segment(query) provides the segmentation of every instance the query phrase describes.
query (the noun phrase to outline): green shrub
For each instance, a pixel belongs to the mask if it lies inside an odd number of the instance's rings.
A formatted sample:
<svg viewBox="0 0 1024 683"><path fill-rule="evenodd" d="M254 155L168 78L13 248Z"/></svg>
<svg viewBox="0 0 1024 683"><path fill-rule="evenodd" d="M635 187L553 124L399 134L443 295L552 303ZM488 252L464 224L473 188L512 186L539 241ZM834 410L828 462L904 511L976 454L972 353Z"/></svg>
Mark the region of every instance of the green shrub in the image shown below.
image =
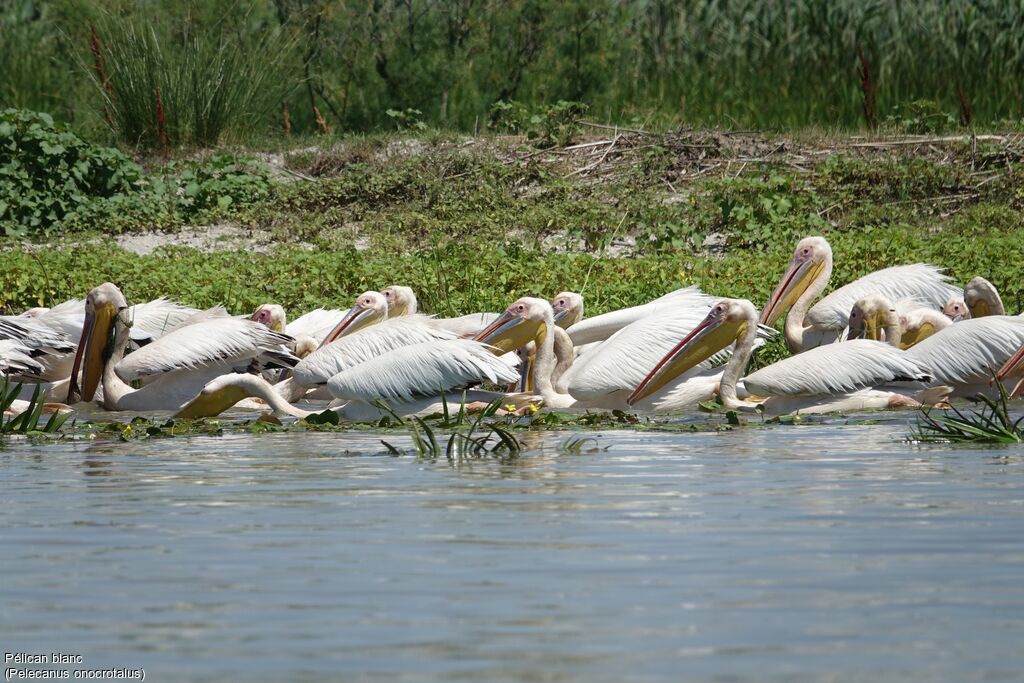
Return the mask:
<svg viewBox="0 0 1024 683"><path fill-rule="evenodd" d="M74 215L96 199L133 191L142 174L140 167L117 149L90 144L54 123L48 114L8 109L0 113L0 226L7 235L22 235L32 232L45 232L64 219Z"/></svg>

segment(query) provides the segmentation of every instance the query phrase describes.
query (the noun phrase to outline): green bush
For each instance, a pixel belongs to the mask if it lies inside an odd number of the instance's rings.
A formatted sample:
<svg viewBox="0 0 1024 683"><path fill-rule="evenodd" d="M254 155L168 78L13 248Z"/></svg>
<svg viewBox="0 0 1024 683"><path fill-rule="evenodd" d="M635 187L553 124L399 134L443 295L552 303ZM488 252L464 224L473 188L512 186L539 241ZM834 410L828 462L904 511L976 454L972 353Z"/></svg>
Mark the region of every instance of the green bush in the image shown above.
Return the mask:
<svg viewBox="0 0 1024 683"><path fill-rule="evenodd" d="M132 192L142 175L141 168L119 150L87 143L72 133L56 125L48 114L8 109L0 113L0 225L6 235L22 235L32 232L46 232L61 221L76 214L96 199Z"/></svg>

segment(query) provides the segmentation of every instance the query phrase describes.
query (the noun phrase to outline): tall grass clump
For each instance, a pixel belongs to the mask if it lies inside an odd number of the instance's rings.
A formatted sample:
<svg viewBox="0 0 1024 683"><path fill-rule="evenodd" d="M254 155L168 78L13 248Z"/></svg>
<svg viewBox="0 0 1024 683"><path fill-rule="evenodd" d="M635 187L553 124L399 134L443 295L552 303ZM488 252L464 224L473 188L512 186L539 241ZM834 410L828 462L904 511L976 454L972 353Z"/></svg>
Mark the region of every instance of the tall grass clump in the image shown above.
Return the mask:
<svg viewBox="0 0 1024 683"><path fill-rule="evenodd" d="M160 31L160 27L129 19L106 18L92 31L90 39L91 64L85 65L104 106L104 117L123 143L167 151L169 147L183 145L213 147L226 132L242 132L257 122L281 96L283 84L275 75L273 56L287 46L274 32L266 32L250 41L244 41L221 27L188 26L181 32Z"/></svg>

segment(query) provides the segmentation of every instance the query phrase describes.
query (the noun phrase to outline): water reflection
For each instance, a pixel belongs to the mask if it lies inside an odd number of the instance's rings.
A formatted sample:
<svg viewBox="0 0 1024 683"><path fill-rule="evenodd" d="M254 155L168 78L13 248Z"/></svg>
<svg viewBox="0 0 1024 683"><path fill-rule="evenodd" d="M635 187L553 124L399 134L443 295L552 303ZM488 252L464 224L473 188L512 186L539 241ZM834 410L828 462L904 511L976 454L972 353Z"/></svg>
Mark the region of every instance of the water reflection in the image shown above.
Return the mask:
<svg viewBox="0 0 1024 683"><path fill-rule="evenodd" d="M528 451L516 458L421 459L388 456L375 433L274 434L12 447L0 453L5 500L0 509L0 640L12 651L82 651L90 665L145 666L154 680L593 680L728 680L732 681L1015 680L1024 664L1020 643L1024 634L1024 449L960 449L904 443L906 418L888 418L870 426L834 421L713 433L620 431L590 433L597 446L579 454L562 449L567 433L524 433ZM387 437L402 449L408 439Z"/></svg>

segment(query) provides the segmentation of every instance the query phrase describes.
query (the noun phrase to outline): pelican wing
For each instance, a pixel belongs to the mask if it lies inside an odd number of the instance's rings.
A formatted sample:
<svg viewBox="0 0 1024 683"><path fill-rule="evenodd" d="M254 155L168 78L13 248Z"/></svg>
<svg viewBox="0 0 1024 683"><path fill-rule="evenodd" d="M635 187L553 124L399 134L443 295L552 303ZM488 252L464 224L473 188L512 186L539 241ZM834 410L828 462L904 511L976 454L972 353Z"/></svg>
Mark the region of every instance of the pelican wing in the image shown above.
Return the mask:
<svg viewBox="0 0 1024 683"><path fill-rule="evenodd" d="M614 334L628 325L651 316L670 315L677 311L693 309L699 312L699 319L706 315L708 309L716 303L719 299L703 293L698 286L694 285L674 291L646 304L614 311L585 319L569 327L567 331L575 346L608 339Z"/></svg>
<svg viewBox="0 0 1024 683"><path fill-rule="evenodd" d="M480 312L457 317L447 318L435 318L431 320L432 325L440 329L451 332L458 336L474 335L484 329L501 315L496 313Z"/></svg>
<svg viewBox="0 0 1024 683"><path fill-rule="evenodd" d="M180 327L125 357L115 368L116 374L126 382L154 375L185 369L194 369L214 365L247 366L254 361L274 367L288 367L298 361L282 347L292 338L272 331L260 324L243 318L212 318Z"/></svg>
<svg viewBox="0 0 1024 683"><path fill-rule="evenodd" d="M328 309L318 308L302 315L286 325L285 332L290 336L297 338L301 336L311 337L319 344L345 316L347 312L336 309Z"/></svg>
<svg viewBox="0 0 1024 683"><path fill-rule="evenodd" d="M566 372L565 383L571 395L580 400L597 399L618 391L635 388L659 361L682 339L703 320L707 313L707 308L685 307L676 309L670 315L663 312L642 318L623 328L596 349L578 357L572 366ZM571 336L576 325L567 330Z"/></svg>
<svg viewBox="0 0 1024 683"><path fill-rule="evenodd" d="M0 340L0 376L13 375L33 375L38 376L42 374L44 370L43 366L31 357L31 351L13 340Z"/></svg>
<svg viewBox="0 0 1024 683"><path fill-rule="evenodd" d="M413 315L393 318L365 328L353 334L342 337L310 354L295 366L292 376L300 386L312 387L325 384L329 379L340 372L388 352L408 345L431 341L454 339L454 334L431 326L426 316Z"/></svg>
<svg viewBox="0 0 1024 683"><path fill-rule="evenodd" d="M983 384L991 380L996 372L1024 343L1024 318L1009 316L986 316L952 324L920 342L905 352L907 356L931 368L935 383L939 385L960 385Z"/></svg>
<svg viewBox="0 0 1024 683"><path fill-rule="evenodd" d="M746 388L752 395L761 397L784 396L819 396L849 393L861 389L897 382L915 381L928 382L931 378L928 366L909 357L909 353L879 341L859 339L812 348L763 368L745 377L743 381Z"/></svg>
<svg viewBox="0 0 1024 683"><path fill-rule="evenodd" d="M71 339L78 339L81 335L84 322L85 310L85 301L81 299L72 299L61 303L42 313L35 319L39 322L60 331Z"/></svg>
<svg viewBox="0 0 1024 683"><path fill-rule="evenodd" d="M0 316L0 340L10 340L31 351L36 351L44 353L62 354L75 350L75 343L63 332L34 318L7 316Z"/></svg>
<svg viewBox="0 0 1024 683"><path fill-rule="evenodd" d="M941 309L952 295L962 294L961 290L949 284L949 278L937 267L921 263L891 267L873 272L837 289L822 299L808 311L806 322L817 328L841 330L846 327L852 307L859 299L872 294L882 294L891 301L907 298L913 299L921 305Z"/></svg>
<svg viewBox="0 0 1024 683"><path fill-rule="evenodd" d="M132 321L134 331L140 331L146 336L156 339L171 331L200 312L196 308L187 307L167 298L161 297L148 302L138 304L128 307L128 320Z"/></svg>
<svg viewBox="0 0 1024 683"><path fill-rule="evenodd" d="M494 355L486 345L468 339L449 339L432 341L406 346L368 360L358 366L336 374L327 384L329 392L337 398L367 401L379 400L403 402L426 396L436 396L445 392L486 381L496 384L507 384L519 380L516 366L518 359L512 354L506 354L512 359Z"/></svg>

